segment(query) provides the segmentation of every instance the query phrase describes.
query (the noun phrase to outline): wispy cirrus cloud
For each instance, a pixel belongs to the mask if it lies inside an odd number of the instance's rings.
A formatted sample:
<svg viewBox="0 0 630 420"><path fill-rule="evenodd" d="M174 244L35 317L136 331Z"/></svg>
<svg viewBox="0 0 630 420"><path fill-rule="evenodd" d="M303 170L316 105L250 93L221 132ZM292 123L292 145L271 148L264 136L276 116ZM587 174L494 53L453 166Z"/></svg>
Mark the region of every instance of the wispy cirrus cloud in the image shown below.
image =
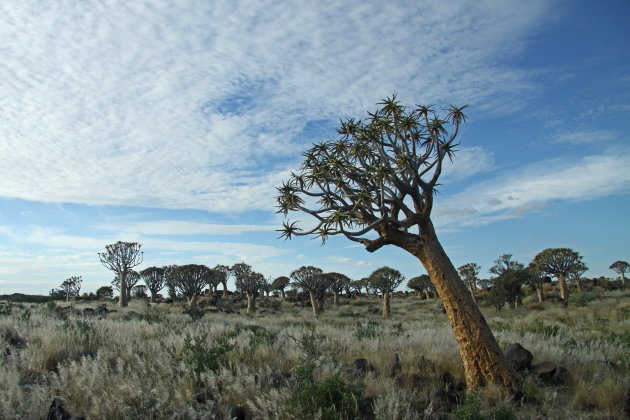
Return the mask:
<svg viewBox="0 0 630 420"><path fill-rule="evenodd" d="M630 188L630 172L624 169L630 166L630 149L616 149L614 153L588 156L580 159L556 159L538 162L511 171L494 174L493 178L472 186L458 193L437 198L433 213L437 224L444 227L455 226L474 226L483 225L499 220L521 217L523 214L544 209L548 203L558 200L591 200L611 194L627 192Z"/></svg>
<svg viewBox="0 0 630 420"><path fill-rule="evenodd" d="M545 20L550 1L515 2L498 5L494 2L390 2L385 9L381 2L301 3L238 1L223 4L183 1L172 4L148 1L125 3L66 2L50 7L34 1L0 4L0 39L4 46L0 68L0 137L0 171L3 175L0 195L38 201L202 209L224 212L271 208L275 190L303 148L305 128L310 121L364 115L374 102L398 89L403 101L475 103L477 110L516 109L536 94L527 72L495 63L494 57L518 50L524 45L522 39Z"/></svg>

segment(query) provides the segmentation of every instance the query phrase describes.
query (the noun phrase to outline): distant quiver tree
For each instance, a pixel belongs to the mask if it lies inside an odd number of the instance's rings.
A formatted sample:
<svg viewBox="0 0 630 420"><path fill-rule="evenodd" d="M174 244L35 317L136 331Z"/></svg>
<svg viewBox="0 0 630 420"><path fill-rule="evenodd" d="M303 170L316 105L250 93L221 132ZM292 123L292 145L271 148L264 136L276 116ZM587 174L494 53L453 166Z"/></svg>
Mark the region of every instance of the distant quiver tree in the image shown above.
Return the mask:
<svg viewBox="0 0 630 420"><path fill-rule="evenodd" d="M203 293L204 288L208 286L211 274L210 270L206 265L190 264L178 266L171 271L170 276L176 290L182 295L186 297L188 310L194 307L196 303L196 298Z"/></svg>
<svg viewBox="0 0 630 420"><path fill-rule="evenodd" d="M256 310L256 296L260 291L261 288L264 284L264 277L262 274L254 272L251 266L243 262L232 265L231 271L235 278L236 286L241 293L245 293L248 301L247 314L253 314Z"/></svg>
<svg viewBox="0 0 630 420"><path fill-rule="evenodd" d="M450 106L444 120L429 106L418 106L412 109L400 105L395 94L379 103L379 108L364 121L349 119L341 122L338 140L320 142L303 154L304 158L301 168L279 187L277 201L279 212L286 214L296 211L311 215L315 220L315 226L304 231L295 221L285 220L280 235L289 239L294 236L313 235L325 242L330 236L340 235L364 245L367 251L374 252L386 245L393 244L414 255L423 264L446 308L463 363L469 392L490 383L507 390L520 390L522 380L508 364L486 321L438 240L431 218L435 192L443 167L443 160L454 156L457 136L461 125L465 120L464 107ZM370 235L373 231L377 234L376 238ZM453 131L448 131L449 123Z"/></svg>
<svg viewBox="0 0 630 420"><path fill-rule="evenodd" d="M459 273L462 279L467 285L470 291L474 301L477 302L477 298L476 294L477 288L478 275L482 267L475 263L468 263L463 265L458 268Z"/></svg>
<svg viewBox="0 0 630 420"><path fill-rule="evenodd" d="M74 276L63 281L59 288L64 292L66 299L66 303L70 297L79 296L80 291L82 283L82 276Z"/></svg>
<svg viewBox="0 0 630 420"><path fill-rule="evenodd" d="M618 260L611 264L609 268L617 273L621 276L622 280L622 286L624 290L626 286L626 282L625 273L629 271L630 271L630 264L627 263L629 262Z"/></svg>
<svg viewBox="0 0 630 420"><path fill-rule="evenodd" d="M285 291L284 289L289 285L290 281L289 277L284 276L280 276L275 279L271 284L272 290L279 290L281 293L281 297L285 299Z"/></svg>
<svg viewBox="0 0 630 420"><path fill-rule="evenodd" d="M119 302L119 306L124 307L128 306L128 296L126 279L130 270L142 263L143 259L143 253L140 244L133 242L125 242L119 241L114 244L106 245L104 253L98 253L100 261L105 267L114 272L118 275L120 293Z"/></svg>
<svg viewBox="0 0 630 420"><path fill-rule="evenodd" d="M569 248L549 248L542 251L535 256L533 262L538 268L542 272L552 277L556 277L560 283L562 300L568 300L568 293L566 285L566 279L579 264L582 263L582 256L577 252Z"/></svg>
<svg viewBox="0 0 630 420"><path fill-rule="evenodd" d="M369 277L371 286L382 294L383 302L383 310L382 315L384 319L390 316L391 310L390 304L391 294L404 280L403 275L398 270L388 267L381 267L372 272Z"/></svg>
<svg viewBox="0 0 630 420"><path fill-rule="evenodd" d="M349 285L351 281L349 277L343 274L335 272L331 272L326 274L328 281L328 285L330 290L334 295L333 301L333 305L338 305L338 298L339 294L343 292Z"/></svg>
<svg viewBox="0 0 630 420"><path fill-rule="evenodd" d="M329 283L323 271L319 268L312 266L303 266L298 269L293 271L290 275L294 287L301 289L309 294L314 316L319 316L322 311L323 302Z"/></svg>
<svg viewBox="0 0 630 420"><path fill-rule="evenodd" d="M155 302L157 298L158 293L166 286L166 272L164 267L149 267L139 272L140 276L145 283L151 294L151 302Z"/></svg>

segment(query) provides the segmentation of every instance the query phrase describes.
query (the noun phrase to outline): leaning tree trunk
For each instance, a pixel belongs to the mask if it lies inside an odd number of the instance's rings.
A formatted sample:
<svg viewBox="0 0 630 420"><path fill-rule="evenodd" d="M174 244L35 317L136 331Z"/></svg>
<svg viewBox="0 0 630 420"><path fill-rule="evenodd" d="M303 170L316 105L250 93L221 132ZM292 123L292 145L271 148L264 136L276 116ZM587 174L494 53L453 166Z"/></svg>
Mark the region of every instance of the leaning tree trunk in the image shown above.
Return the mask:
<svg viewBox="0 0 630 420"><path fill-rule="evenodd" d="M256 296L252 293L247 293L247 299L248 303L247 308L247 314L252 314L256 312L255 297Z"/></svg>
<svg viewBox="0 0 630 420"><path fill-rule="evenodd" d="M475 292L476 287L473 281L469 283L470 292L474 302L477 303L478 303L477 298Z"/></svg>
<svg viewBox="0 0 630 420"><path fill-rule="evenodd" d="M387 292L383 292L383 318L385 318L389 317L391 312L390 305L390 292L385 291Z"/></svg>
<svg viewBox="0 0 630 420"><path fill-rule="evenodd" d="M426 220L420 227L420 240L415 236L396 233L389 238L391 242L403 248L418 258L426 269L445 308L454 334L457 341L464 368L468 392L472 392L484 386L492 384L500 387L507 391L521 391L521 379L508 363L478 306L474 302L470 293L443 249L436 235L431 220Z"/></svg>
<svg viewBox="0 0 630 420"><path fill-rule="evenodd" d="M320 309L318 300L314 293L311 291L309 291L309 295L310 297L311 303L313 310L314 316L318 317L320 313Z"/></svg>
<svg viewBox="0 0 630 420"><path fill-rule="evenodd" d="M566 285L565 276L563 275L559 275L558 278L561 288L561 298L565 301L567 301L568 297L568 293Z"/></svg>

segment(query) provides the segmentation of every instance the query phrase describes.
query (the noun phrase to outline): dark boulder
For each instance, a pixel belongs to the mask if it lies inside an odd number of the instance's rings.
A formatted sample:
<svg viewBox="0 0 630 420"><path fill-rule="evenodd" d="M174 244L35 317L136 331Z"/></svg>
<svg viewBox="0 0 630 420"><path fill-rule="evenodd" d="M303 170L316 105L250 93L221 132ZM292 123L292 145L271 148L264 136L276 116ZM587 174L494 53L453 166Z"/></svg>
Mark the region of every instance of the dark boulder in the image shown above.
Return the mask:
<svg viewBox="0 0 630 420"><path fill-rule="evenodd" d="M546 361L535 365L531 367L531 373L536 375L544 381L549 381L552 377L556 369L556 365L550 361Z"/></svg>
<svg viewBox="0 0 630 420"><path fill-rule="evenodd" d="M364 397L359 400L357 405L359 414L365 417L370 417L374 416L374 406L376 402L376 397Z"/></svg>
<svg viewBox="0 0 630 420"><path fill-rule="evenodd" d="M531 369L531 364L533 360L533 355L519 343L513 343L508 346L505 352L505 356L510 366L517 371L522 371Z"/></svg>
<svg viewBox="0 0 630 420"><path fill-rule="evenodd" d="M433 407L434 411L450 411L457 402L457 400L455 396L446 390L441 388L438 388L431 391L429 395L429 400Z"/></svg>
<svg viewBox="0 0 630 420"><path fill-rule="evenodd" d="M225 419L228 420L246 420L246 414L245 409L239 406L230 406L226 412Z"/></svg>
<svg viewBox="0 0 630 420"><path fill-rule="evenodd" d="M398 353L394 353L390 359L387 362L385 366L385 370L388 374L390 377L394 377L399 374L400 374L402 370L402 366L399 354Z"/></svg>
<svg viewBox="0 0 630 420"><path fill-rule="evenodd" d="M358 374L366 374L369 372L374 371L374 367L373 366L367 359L363 358L358 358L353 361L352 366L353 371Z"/></svg>

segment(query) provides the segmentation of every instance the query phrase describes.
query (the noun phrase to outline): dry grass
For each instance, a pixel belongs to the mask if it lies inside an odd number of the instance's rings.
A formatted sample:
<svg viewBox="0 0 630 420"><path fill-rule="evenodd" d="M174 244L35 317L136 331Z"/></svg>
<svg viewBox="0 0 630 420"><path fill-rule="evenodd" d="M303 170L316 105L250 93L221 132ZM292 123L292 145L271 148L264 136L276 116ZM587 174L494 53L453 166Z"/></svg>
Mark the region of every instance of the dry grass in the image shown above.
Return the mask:
<svg viewBox="0 0 630 420"><path fill-rule="evenodd" d="M208 313L194 323L180 304L147 306L144 302L132 301L129 308L120 309L104 317L87 317L74 312L96 304L78 303L68 312L43 305L23 305L0 317L0 418L44 418L54 396L62 396L70 413L91 418L222 418L229 405L243 405L253 418L305 418L292 397L298 390L295 377L296 368L308 356L315 361L314 382L339 375L348 383L363 383L363 396L377 397L374 407L377 419L424 419L428 393L440 385L440 373L447 370L458 380L463 380L463 369L451 329L437 301L420 301L411 295L392 299L392 316L384 321L379 314L367 314L369 306L381 308L378 297L344 300L336 308L329 302L320 318L315 320L310 309L283 302L280 309L247 317L242 306L236 305L237 314ZM563 366L572 374L566 386L551 386L529 377L524 383L525 405L513 409L518 418L622 418L624 396L630 385L630 297L617 291L593 290L600 297L585 307L565 307L549 302L533 306L535 297L528 296L522 308L497 312L489 308L482 308L502 347L517 341L534 354L534 363L548 360ZM227 365L195 374L184 356L185 337L205 337L204 348L210 348L228 334L235 348L227 352ZM376 370L357 379L348 369L355 358L368 358ZM401 356L402 376L390 378L385 365L395 351ZM215 397L198 403L193 396L207 387L211 387ZM20 336L26 344L21 349L9 344L9 336ZM490 395L484 406L490 407L502 397ZM255 333L256 327L262 327L265 333ZM305 342L310 333L312 348Z"/></svg>

